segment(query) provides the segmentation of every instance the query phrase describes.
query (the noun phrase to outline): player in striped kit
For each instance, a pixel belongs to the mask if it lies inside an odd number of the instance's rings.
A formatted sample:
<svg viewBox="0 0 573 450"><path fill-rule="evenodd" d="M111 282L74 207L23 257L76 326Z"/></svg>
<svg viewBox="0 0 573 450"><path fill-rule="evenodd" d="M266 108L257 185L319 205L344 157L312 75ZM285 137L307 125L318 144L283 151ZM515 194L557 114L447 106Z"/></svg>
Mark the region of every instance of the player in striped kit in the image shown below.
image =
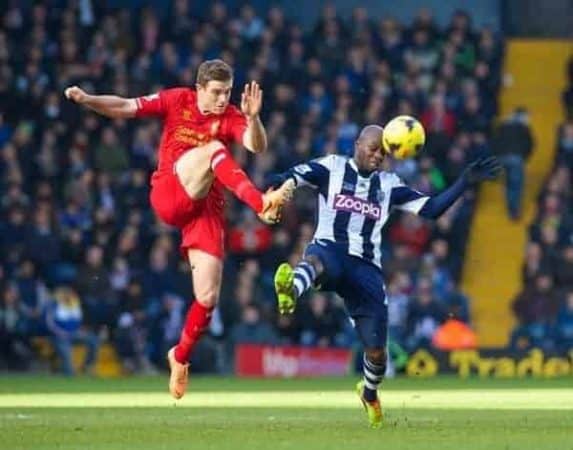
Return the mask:
<svg viewBox="0 0 573 450"><path fill-rule="evenodd" d="M495 177L500 167L495 157L482 157L471 163L457 181L450 188L435 196L427 196L404 185L397 175L380 170L385 154L381 147L382 127L370 125L363 128L355 144L355 151L352 159L336 155L327 156L295 167L277 177L277 184L293 178L297 187L310 186L318 191L318 223L312 242L307 246L303 259L294 269L287 263L280 264L275 275L275 285L280 313L293 313L298 298L314 285L323 290L335 291L344 299L346 308L364 348L363 366L364 376L357 386L357 391L364 406L371 426L376 429L382 425L382 413L377 391L386 371L387 310L382 273L381 247L382 229L394 209L406 211L433 219L437 218L451 206L468 187L483 180Z"/></svg>

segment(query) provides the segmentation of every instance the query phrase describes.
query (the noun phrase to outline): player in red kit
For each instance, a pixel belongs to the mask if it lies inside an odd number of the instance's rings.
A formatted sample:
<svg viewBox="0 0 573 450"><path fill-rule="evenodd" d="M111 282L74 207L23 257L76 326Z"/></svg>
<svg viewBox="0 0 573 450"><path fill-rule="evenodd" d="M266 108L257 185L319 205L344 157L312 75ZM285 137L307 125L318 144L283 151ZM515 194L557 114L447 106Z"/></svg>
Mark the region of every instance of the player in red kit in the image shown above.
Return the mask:
<svg viewBox="0 0 573 450"><path fill-rule="evenodd" d="M241 111L229 103L233 79L232 68L221 60L204 61L198 68L196 90L184 87L163 90L158 93L138 98L125 98L109 95L89 95L76 86L65 89L66 97L103 115L112 118L159 117L163 119L163 129L159 151L158 166L151 179L150 203L161 220L180 229L182 236L181 248L191 265L195 298L188 312L179 343L167 353L171 372L169 387L174 398L181 398L185 393L188 377L188 361L192 350L209 323L213 309L217 302L221 286L224 233L223 201L223 185L252 208L264 222L274 223L279 220L282 206L292 195L294 184L287 182L275 191L260 192L234 160L229 151L229 145L236 141L254 153L265 151L267 144L265 131L259 117L262 104L262 92L256 82L246 85L242 94Z"/></svg>

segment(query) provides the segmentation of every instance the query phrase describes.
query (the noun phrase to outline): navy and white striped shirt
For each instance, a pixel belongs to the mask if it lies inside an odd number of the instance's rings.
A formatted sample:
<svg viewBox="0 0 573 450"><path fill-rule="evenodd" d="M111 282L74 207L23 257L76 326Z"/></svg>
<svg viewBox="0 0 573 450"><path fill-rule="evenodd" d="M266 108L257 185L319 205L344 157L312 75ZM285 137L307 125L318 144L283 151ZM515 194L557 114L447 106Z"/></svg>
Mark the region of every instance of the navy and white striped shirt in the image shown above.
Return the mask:
<svg viewBox="0 0 573 450"><path fill-rule="evenodd" d="M346 245L348 254L364 259L382 268L381 256L382 230L393 208L418 214L430 197L408 187L393 173L377 171L365 177L360 174L354 160L338 155L331 155L295 166L288 172L296 180L297 186L310 186L318 190L318 222L312 242L326 241Z"/></svg>

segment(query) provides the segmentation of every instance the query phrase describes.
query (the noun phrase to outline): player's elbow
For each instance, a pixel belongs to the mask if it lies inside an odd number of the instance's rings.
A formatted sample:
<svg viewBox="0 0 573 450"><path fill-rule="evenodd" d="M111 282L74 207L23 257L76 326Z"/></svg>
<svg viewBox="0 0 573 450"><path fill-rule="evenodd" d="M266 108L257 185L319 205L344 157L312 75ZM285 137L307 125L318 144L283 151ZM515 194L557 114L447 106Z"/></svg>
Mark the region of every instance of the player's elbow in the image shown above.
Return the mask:
<svg viewBox="0 0 573 450"><path fill-rule="evenodd" d="M111 111L104 115L111 119L125 119L130 117L126 112L115 110Z"/></svg>
<svg viewBox="0 0 573 450"><path fill-rule="evenodd" d="M133 99L129 99L125 106L124 105L123 112L124 118L133 118L136 116L138 108L137 105L136 101Z"/></svg>
<svg viewBox="0 0 573 450"><path fill-rule="evenodd" d="M435 220L443 213L437 205L430 198L423 207L418 211L418 215L426 219Z"/></svg>
<svg viewBox="0 0 573 450"><path fill-rule="evenodd" d="M135 117L136 113L137 112L133 111L129 108L117 108L106 111L104 114L107 117L111 119L129 119Z"/></svg>
<svg viewBox="0 0 573 450"><path fill-rule="evenodd" d="M114 108L112 112L113 118L120 119L126 119L135 117L137 112L137 103L135 99L128 98L130 99L125 99L118 108Z"/></svg>
<svg viewBox="0 0 573 450"><path fill-rule="evenodd" d="M255 153L263 153L267 151L268 147L266 142L262 143L262 144L254 146L253 147L252 151Z"/></svg>
<svg viewBox="0 0 573 450"><path fill-rule="evenodd" d="M424 218L425 219L434 220L438 218L440 216L435 215L433 212L426 210L420 210L418 214L419 216Z"/></svg>
<svg viewBox="0 0 573 450"><path fill-rule="evenodd" d="M256 154L263 153L267 150L267 146L266 142L262 143L254 143L246 140L243 144L249 151Z"/></svg>

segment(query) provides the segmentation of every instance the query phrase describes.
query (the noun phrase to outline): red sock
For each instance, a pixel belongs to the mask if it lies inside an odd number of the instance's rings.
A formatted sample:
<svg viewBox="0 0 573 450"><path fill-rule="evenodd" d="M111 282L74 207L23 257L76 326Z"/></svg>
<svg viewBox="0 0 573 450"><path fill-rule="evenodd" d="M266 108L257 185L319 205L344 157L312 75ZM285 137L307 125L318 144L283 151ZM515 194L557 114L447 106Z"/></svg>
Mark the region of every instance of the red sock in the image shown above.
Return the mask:
<svg viewBox="0 0 573 450"><path fill-rule="evenodd" d="M188 311L183 329L181 335L180 340L174 351L175 359L180 363L184 364L188 362L192 351L199 339L201 335L207 328L211 319L213 308L209 308L204 306L196 300L192 304Z"/></svg>
<svg viewBox="0 0 573 450"><path fill-rule="evenodd" d="M211 159L211 167L216 177L225 187L231 191L241 200L253 209L257 213L261 212L263 207L262 193L256 188L245 173L236 162L226 148L221 148L214 153Z"/></svg>

